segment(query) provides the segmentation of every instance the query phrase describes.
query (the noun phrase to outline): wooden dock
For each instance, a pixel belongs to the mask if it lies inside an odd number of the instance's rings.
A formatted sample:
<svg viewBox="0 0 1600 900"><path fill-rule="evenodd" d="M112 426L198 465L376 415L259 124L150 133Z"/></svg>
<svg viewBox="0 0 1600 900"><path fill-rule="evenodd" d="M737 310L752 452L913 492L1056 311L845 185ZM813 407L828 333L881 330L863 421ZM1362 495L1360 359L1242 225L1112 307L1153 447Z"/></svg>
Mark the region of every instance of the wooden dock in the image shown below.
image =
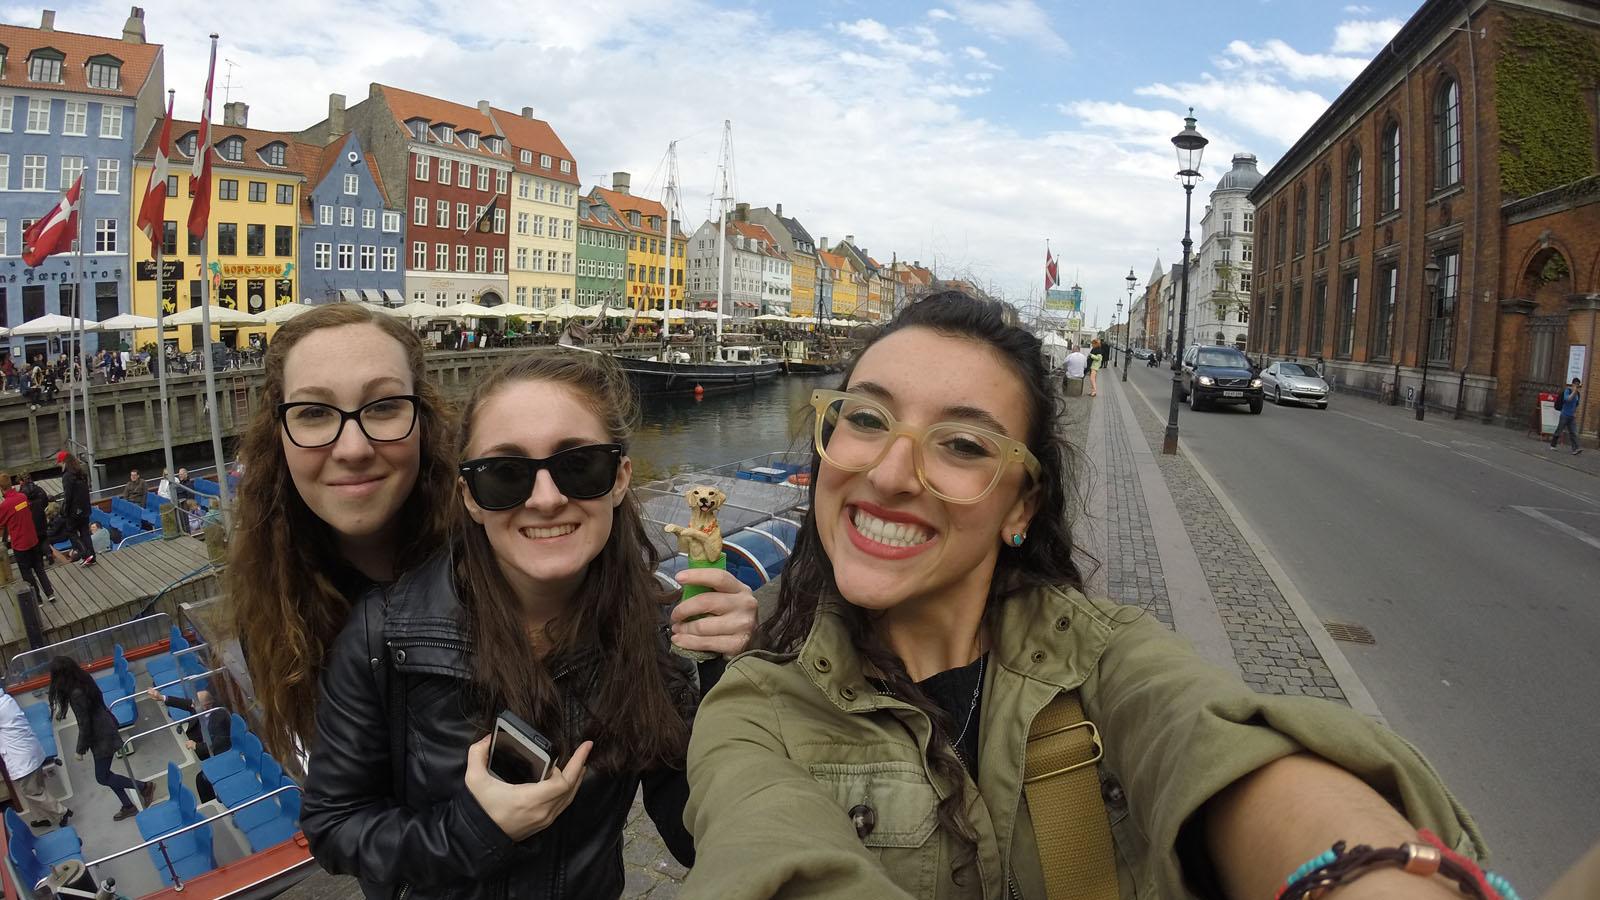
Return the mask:
<svg viewBox="0 0 1600 900"><path fill-rule="evenodd" d="M209 567L205 543L198 537L185 536L170 540L151 541L98 555L95 566L85 568L75 563L52 565L46 570L59 601L52 604L39 597L39 612L46 645L118 624L138 616L162 590L167 589L156 609L175 614L179 603L196 601L217 593L220 588L217 572ZM12 580L0 590L4 596L0 606L0 658L7 659L29 648L17 603L17 591L26 585L7 556L5 564L11 568Z"/></svg>

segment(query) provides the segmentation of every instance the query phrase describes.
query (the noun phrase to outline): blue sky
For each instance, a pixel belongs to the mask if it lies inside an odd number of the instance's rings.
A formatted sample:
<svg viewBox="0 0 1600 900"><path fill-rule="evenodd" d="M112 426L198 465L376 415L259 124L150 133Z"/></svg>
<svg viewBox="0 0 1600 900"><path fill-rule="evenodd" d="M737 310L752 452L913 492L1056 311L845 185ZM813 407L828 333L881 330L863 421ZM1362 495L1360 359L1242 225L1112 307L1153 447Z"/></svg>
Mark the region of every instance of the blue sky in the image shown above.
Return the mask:
<svg viewBox="0 0 1600 900"><path fill-rule="evenodd" d="M278 0L270 4L199 0L146 1L148 39L165 44L167 85L177 89L179 116L197 115L209 30L222 32L221 57L235 61L233 98L248 101L254 127L298 130L324 117L329 92L342 92L355 104L375 80L469 104L486 99L505 109L531 106L556 129L577 159L585 185L610 184L612 171L631 171L635 192L658 197L667 142L678 141L684 217L691 231L709 212L723 118L733 120L738 199L760 206L782 202L818 238L852 235L880 261L898 255L976 280L1022 303L1039 287L1045 238L1050 239L1067 273L1079 272L1091 314L1106 326L1130 265L1142 282L1158 254L1168 264L1178 259L1183 210L1169 142L1190 104L1211 142L1205 166L1209 183L1225 171L1232 152L1253 152L1266 170L1415 10L1418 1L1353 4L1321 0L1121 0L945 0L940 3L827 1L796 4L727 0L484 0L379 0L357 4ZM58 29L119 35L129 0L58 3ZM0 4L4 20L37 26L38 7ZM1196 223L1207 187L1196 190Z"/></svg>

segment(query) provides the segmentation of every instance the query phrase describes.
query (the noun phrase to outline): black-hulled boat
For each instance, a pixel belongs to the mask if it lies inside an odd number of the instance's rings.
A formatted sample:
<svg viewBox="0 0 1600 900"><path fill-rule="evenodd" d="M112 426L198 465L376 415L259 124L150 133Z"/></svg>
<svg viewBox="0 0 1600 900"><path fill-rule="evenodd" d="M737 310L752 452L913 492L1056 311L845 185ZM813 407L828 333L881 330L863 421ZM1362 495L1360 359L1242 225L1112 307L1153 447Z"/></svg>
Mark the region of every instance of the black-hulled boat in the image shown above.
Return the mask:
<svg viewBox="0 0 1600 900"><path fill-rule="evenodd" d="M617 355L614 360L626 371L639 395L712 393L730 391L754 385L758 381L778 375L782 368L782 361L763 359L758 348L731 346L722 348L723 360L700 363L686 361L687 353L668 351L666 360Z"/></svg>

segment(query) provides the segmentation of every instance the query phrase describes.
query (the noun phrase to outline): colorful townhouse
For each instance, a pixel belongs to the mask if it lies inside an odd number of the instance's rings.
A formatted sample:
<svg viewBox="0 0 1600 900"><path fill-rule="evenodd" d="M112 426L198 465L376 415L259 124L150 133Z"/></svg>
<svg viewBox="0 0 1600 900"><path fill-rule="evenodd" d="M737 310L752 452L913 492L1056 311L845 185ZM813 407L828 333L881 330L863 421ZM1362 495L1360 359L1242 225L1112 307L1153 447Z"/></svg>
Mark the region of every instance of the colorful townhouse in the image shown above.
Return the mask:
<svg viewBox="0 0 1600 900"><path fill-rule="evenodd" d="M163 256L174 275L165 281L163 303L168 314L202 304L206 279L210 282L212 304L253 313L300 299L296 241L308 158L315 150L299 142L294 133L247 128L248 106L240 101L226 104L222 121L211 126L212 147L198 148L199 122L174 119L164 224ZM209 268L202 272L199 240L188 234L192 163L196 152L214 152L207 251ZM150 243L141 236L133 243L135 266L133 313L154 318L157 286ZM136 194L142 195L151 177L161 124L153 122L135 159ZM234 348L261 342L269 330L264 326L240 328L213 326L212 339ZM199 344L199 326L167 329L164 340L186 351ZM137 346L155 342L155 328L138 332Z"/></svg>
<svg viewBox="0 0 1600 900"><path fill-rule="evenodd" d="M610 208L581 197L578 202L577 223L576 304L582 308L603 305L613 309L626 308L627 284L626 275L629 231L616 217Z"/></svg>
<svg viewBox="0 0 1600 900"><path fill-rule="evenodd" d="M779 202L774 210L765 207L749 209L747 215L749 221L764 226L772 235L789 262L790 280L788 314L796 316L811 316L815 314L818 288L818 262L814 240L796 218L783 216L783 205Z"/></svg>
<svg viewBox="0 0 1600 900"><path fill-rule="evenodd" d="M835 289L841 277L843 268L845 264L843 258L826 250L827 242L825 237L820 241L817 253L817 290L815 307L810 314L821 321L837 316Z"/></svg>
<svg viewBox="0 0 1600 900"><path fill-rule="evenodd" d="M85 317L95 321L129 311L130 245L134 243L132 197L137 195L133 170L134 145L160 113L164 99L162 46L145 42L143 11L134 7L119 38L55 31L53 11L44 10L39 28L0 25L0 326L13 327L48 314L71 315L80 294ZM22 261L23 233L30 224L48 214L80 174L85 177L79 216L83 254L57 254L30 268ZM70 337L5 337L0 346L20 358L59 354ZM86 335L86 349L92 352L109 336Z"/></svg>
<svg viewBox="0 0 1600 900"><path fill-rule="evenodd" d="M389 201L383 182L357 135L347 134L318 149L305 145L309 179L300 211L298 263L302 298L316 303L337 301L377 303L396 307L404 303L405 277L401 262L405 240L402 209Z"/></svg>
<svg viewBox="0 0 1600 900"><path fill-rule="evenodd" d="M532 107L523 107L520 114L491 108L490 117L508 141L512 156L514 189L509 204L511 220L509 285L516 305L546 308L574 300L577 283L577 210L581 184L576 161L549 124L534 117Z"/></svg>
<svg viewBox="0 0 1600 900"><path fill-rule="evenodd" d="M667 213L661 203L632 195L630 173L614 172L612 189L594 187L589 194L590 202L608 207L628 230L627 301L630 308L640 311L684 308L684 276L688 239L675 219L668 230Z"/></svg>
<svg viewBox="0 0 1600 900"><path fill-rule="evenodd" d="M830 247L827 237L823 237L819 244L821 250L831 255L828 264L834 271L830 307L831 317L864 319L867 300L867 295L863 264L859 259L859 254L852 254L853 247L849 242L853 238L847 237L846 242L834 247Z"/></svg>
<svg viewBox="0 0 1600 900"><path fill-rule="evenodd" d="M300 139L320 148L348 134L356 134L371 159L390 204L403 211L405 248L401 254L406 298L446 306L468 301L491 307L508 301L510 179L514 168L510 145L495 123L487 100L472 107L375 83L365 99L347 108L345 95L330 94L327 118L300 133Z"/></svg>

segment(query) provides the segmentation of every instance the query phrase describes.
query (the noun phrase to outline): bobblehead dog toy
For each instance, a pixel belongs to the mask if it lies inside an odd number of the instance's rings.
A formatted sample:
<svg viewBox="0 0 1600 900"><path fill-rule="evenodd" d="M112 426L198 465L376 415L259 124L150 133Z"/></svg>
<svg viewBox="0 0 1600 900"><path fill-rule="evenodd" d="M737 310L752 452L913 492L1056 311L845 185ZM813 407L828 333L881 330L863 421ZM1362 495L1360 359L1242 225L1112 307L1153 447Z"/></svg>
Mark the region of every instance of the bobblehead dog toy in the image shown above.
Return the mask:
<svg viewBox="0 0 1600 900"><path fill-rule="evenodd" d="M685 492L685 499L690 509L689 526L673 524L666 525L664 531L677 537L679 551L688 556L688 568L714 568L726 570L727 564L717 513L727 498L724 492L712 486L698 485ZM715 653L682 649L674 645L673 652L697 661L705 661L715 658ZM684 585L680 602L711 589L699 585ZM693 621L703 616L697 616L686 621Z"/></svg>

